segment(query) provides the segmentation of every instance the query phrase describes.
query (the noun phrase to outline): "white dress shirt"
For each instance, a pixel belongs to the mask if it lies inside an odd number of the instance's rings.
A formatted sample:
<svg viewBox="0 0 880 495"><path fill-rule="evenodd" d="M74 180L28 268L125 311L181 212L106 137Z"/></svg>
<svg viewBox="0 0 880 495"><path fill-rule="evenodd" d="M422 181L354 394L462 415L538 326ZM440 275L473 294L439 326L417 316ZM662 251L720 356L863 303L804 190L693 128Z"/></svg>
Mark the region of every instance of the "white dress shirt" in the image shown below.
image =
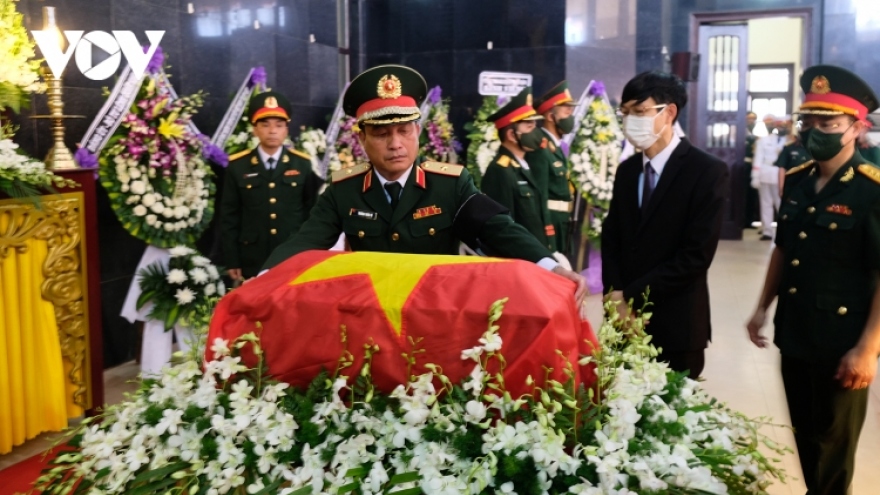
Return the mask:
<svg viewBox="0 0 880 495"><path fill-rule="evenodd" d="M261 146L257 146L257 150L260 157L267 170L272 170L279 162L283 149L282 147L279 147L274 154L270 155L263 150ZM274 159L274 166L270 166L268 161L269 157Z"/></svg>

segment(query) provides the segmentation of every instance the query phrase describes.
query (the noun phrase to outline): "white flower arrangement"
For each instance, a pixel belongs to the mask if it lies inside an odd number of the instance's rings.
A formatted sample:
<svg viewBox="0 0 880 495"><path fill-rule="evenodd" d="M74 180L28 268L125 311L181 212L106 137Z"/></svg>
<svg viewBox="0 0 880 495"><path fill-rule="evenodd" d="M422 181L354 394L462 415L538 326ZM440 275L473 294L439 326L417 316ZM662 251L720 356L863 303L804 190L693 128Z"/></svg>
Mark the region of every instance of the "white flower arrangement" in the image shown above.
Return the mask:
<svg viewBox="0 0 880 495"><path fill-rule="evenodd" d="M76 186L75 182L56 175L45 168L44 163L26 156L18 151L19 146L10 139L0 139L0 192L14 198L33 197L37 196L40 190L51 190L55 187Z"/></svg>
<svg viewBox="0 0 880 495"><path fill-rule="evenodd" d="M154 304L148 317L164 322L165 329L169 331L179 320L189 327L195 321L209 317L219 297L225 294L226 288L220 276L220 272L206 257L199 255L197 251L186 246L179 245L169 249L170 257L167 264L156 262L142 269L138 274L141 294L137 302L138 310L148 303Z"/></svg>
<svg viewBox="0 0 880 495"><path fill-rule="evenodd" d="M0 0L0 68L0 111L6 108L10 108L18 113L21 103L27 94L44 91L45 85L40 80L39 72L40 60L35 57L35 44L29 37L23 22L23 15L17 12L16 6L17 0Z"/></svg>
<svg viewBox="0 0 880 495"><path fill-rule="evenodd" d="M572 165L572 179L588 203L591 218L585 226L586 234L596 243L601 233L601 225L607 213L613 191L613 182L620 159L623 137L613 109L603 92L593 98L583 118L572 143L569 159Z"/></svg>
<svg viewBox="0 0 880 495"><path fill-rule="evenodd" d="M345 351L334 373L320 372L305 392L268 378L259 339L250 333L231 343L217 338L210 346L211 359L202 364L197 358L163 370L160 379L144 381L140 391L98 417L85 420L70 443L78 450L62 453L35 486L44 492L59 487L70 493L149 494L176 493L218 495L233 493L294 495L360 493L366 495L449 495L489 493L536 495L569 493L583 495L662 493L764 494L774 478L785 480L785 473L758 451L761 441L773 452L783 452L757 431L761 424L731 411L707 396L695 382L655 361L656 352L643 332L644 319L638 318L631 326L616 317L605 321L599 333L602 349L582 361L596 366L597 382L589 390L549 380L531 394L514 399L505 391L497 323L504 300L491 308L489 328L476 346L463 352L462 359L475 362L473 373L461 386L450 383L437 366L426 365L427 372L385 394L375 390L370 379L372 356L380 350L374 345L364 348L364 366L351 377L340 374L353 363L353 356ZM256 369L244 367L240 353L245 345L257 359ZM407 357L412 364L418 352L416 348Z"/></svg>
<svg viewBox="0 0 880 495"><path fill-rule="evenodd" d="M467 167L474 180L475 184L479 187L481 179L488 166L497 153L500 146L500 142L496 128L492 122L488 122L487 118L500 108L500 105L504 104L506 97L501 97L488 96L484 98L482 106L477 110L474 121L466 124L465 129L468 133L467 137L470 142L467 151Z"/></svg>
<svg viewBox="0 0 880 495"><path fill-rule="evenodd" d="M321 168L321 159L324 155L326 151L326 135L323 129L309 128L302 127L299 137L294 142L295 148L309 155L313 171L320 177L325 173ZM338 158L336 160L337 168L339 163ZM332 162L329 168L333 168Z"/></svg>

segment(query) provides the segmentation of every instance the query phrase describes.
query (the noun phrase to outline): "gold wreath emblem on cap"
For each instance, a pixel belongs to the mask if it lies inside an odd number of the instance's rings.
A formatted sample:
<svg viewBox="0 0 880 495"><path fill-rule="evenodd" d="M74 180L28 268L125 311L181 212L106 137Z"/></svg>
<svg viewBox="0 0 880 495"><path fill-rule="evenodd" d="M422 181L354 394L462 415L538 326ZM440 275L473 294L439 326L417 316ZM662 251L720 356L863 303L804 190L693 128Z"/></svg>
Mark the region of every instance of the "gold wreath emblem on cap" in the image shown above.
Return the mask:
<svg viewBox="0 0 880 495"><path fill-rule="evenodd" d="M402 93L402 86L400 81L395 75L385 75L378 81L377 92L378 96L383 99L392 99L399 98Z"/></svg>
<svg viewBox="0 0 880 495"><path fill-rule="evenodd" d="M816 94L826 94L831 92L830 84L828 80L825 76L819 75L821 76L817 76L812 80L810 92Z"/></svg>
<svg viewBox="0 0 880 495"><path fill-rule="evenodd" d="M533 96L530 94L528 94L526 100L526 105L528 106L532 106L533 104Z"/></svg>
<svg viewBox="0 0 880 495"><path fill-rule="evenodd" d="M569 98L572 98L572 96L568 88L567 87L564 91L565 96Z"/></svg>
<svg viewBox="0 0 880 495"><path fill-rule="evenodd" d="M278 103L276 98L274 97L267 97L265 101L264 106L267 108L276 108L278 107Z"/></svg>

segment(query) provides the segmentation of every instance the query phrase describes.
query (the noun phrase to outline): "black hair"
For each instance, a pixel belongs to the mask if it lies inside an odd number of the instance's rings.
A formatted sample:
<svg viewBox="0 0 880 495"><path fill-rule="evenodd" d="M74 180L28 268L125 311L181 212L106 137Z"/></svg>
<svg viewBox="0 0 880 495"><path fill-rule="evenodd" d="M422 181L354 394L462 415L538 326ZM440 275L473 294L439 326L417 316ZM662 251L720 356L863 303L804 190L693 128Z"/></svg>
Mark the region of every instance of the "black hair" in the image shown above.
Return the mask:
<svg viewBox="0 0 880 495"><path fill-rule="evenodd" d="M686 87L681 79L673 74L657 71L650 71L639 74L628 82L623 90L621 98L622 104L635 100L637 105L652 97L658 104L675 104L678 110L676 118L680 115L688 100Z"/></svg>

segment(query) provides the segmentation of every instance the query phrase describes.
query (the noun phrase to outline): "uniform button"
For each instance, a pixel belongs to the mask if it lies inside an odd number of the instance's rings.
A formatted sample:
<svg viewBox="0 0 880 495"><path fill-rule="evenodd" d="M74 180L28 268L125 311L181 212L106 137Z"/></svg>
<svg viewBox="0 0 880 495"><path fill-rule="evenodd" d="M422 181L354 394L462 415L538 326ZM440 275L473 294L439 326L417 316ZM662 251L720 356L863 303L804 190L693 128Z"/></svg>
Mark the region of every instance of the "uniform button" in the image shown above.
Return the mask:
<svg viewBox="0 0 880 495"><path fill-rule="evenodd" d="M788 290L789 294L795 294L797 293L797 289L794 287L793 287Z"/></svg>
<svg viewBox="0 0 880 495"><path fill-rule="evenodd" d="M838 226L835 222L833 222L829 225L829 229L832 230L836 230Z"/></svg>
<svg viewBox="0 0 880 495"><path fill-rule="evenodd" d="M786 214L785 213L782 217L783 220L787 220L788 219L788 215Z"/></svg>
<svg viewBox="0 0 880 495"><path fill-rule="evenodd" d="M297 187L297 183L296 182L292 182L294 183L291 183L292 188L293 187Z"/></svg>
<svg viewBox="0 0 880 495"><path fill-rule="evenodd" d="M429 235L433 236L435 233L436 232L434 228L430 228L428 232L429 234Z"/></svg>
<svg viewBox="0 0 880 495"><path fill-rule="evenodd" d="M799 239L801 239L802 240L807 238L807 234L804 232L800 232L798 235Z"/></svg>
<svg viewBox="0 0 880 495"><path fill-rule="evenodd" d="M795 267L799 266L800 263L798 259L793 259L791 263L791 265Z"/></svg>
<svg viewBox="0 0 880 495"><path fill-rule="evenodd" d="M839 307L837 313L842 316L847 314L848 309L844 306L840 306L842 307Z"/></svg>
<svg viewBox="0 0 880 495"><path fill-rule="evenodd" d="M274 198L270 198L269 201L272 205L273 204L277 202L276 198L272 197Z"/></svg>
<svg viewBox="0 0 880 495"><path fill-rule="evenodd" d="M269 218L273 220L277 218L277 214L275 213L271 213Z"/></svg>
<svg viewBox="0 0 880 495"><path fill-rule="evenodd" d="M272 183L269 183L269 188L274 188L276 184L274 182L270 182Z"/></svg>
<svg viewBox="0 0 880 495"><path fill-rule="evenodd" d="M526 195L526 197L531 197L531 193L529 191Z"/></svg>
<svg viewBox="0 0 880 495"><path fill-rule="evenodd" d="M358 233L358 237L361 238L363 238L365 235L364 231L359 231Z"/></svg>
<svg viewBox="0 0 880 495"><path fill-rule="evenodd" d="M815 207L811 206L807 208L807 212L811 214L815 213L816 209Z"/></svg>
<svg viewBox="0 0 880 495"><path fill-rule="evenodd" d="M251 189L252 187L252 185L251 184L247 184L246 187L247 189Z"/></svg>
<svg viewBox="0 0 880 495"><path fill-rule="evenodd" d="M395 233L392 234L392 240L395 241L399 240L399 234L395 232Z"/></svg>
<svg viewBox="0 0 880 495"><path fill-rule="evenodd" d="M277 234L277 230L273 228L273 229L270 230L270 234L275 235Z"/></svg>

